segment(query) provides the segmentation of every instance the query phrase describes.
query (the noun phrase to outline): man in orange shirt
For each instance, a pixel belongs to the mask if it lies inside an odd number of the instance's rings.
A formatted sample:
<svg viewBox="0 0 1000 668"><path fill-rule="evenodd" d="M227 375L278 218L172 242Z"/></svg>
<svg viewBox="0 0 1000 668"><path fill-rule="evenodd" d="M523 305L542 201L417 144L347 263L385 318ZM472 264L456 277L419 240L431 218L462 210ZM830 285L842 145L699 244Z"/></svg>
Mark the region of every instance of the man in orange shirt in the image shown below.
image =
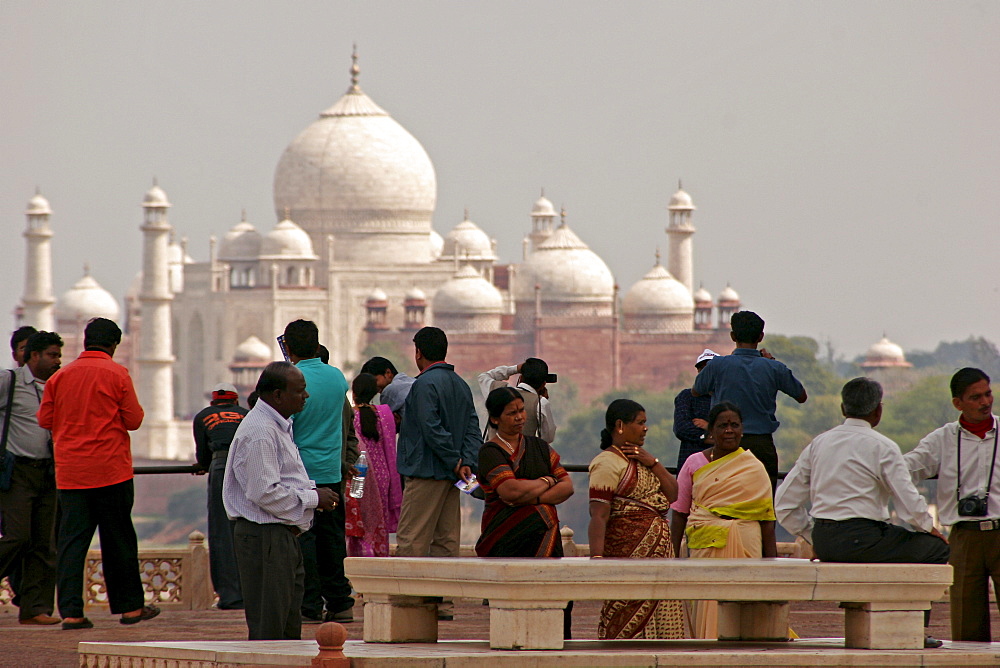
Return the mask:
<svg viewBox="0 0 1000 668"><path fill-rule="evenodd" d="M100 531L103 572L111 613L121 615L121 624L133 624L155 617L161 611L156 606L144 605L144 594L139 574L137 540L131 517L134 495L132 461L128 431L139 429L144 415L127 370L111 360L121 339L121 331L114 321L95 317L87 324L84 334L84 352L74 361L57 372L47 383L37 417L40 426L52 432L59 504L62 512L58 533L58 602L64 630L93 628L92 622L84 616L83 587L86 555L96 528Z"/></svg>

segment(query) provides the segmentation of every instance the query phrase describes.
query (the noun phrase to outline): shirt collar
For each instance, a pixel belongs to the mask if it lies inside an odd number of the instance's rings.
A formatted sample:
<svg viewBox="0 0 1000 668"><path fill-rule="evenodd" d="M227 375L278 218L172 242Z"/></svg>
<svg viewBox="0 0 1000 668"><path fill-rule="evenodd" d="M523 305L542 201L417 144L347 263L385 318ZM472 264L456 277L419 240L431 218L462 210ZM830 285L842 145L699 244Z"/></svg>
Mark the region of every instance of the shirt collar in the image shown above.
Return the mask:
<svg viewBox="0 0 1000 668"><path fill-rule="evenodd" d="M418 376L423 374L435 368L439 367L447 369L453 369L453 366L444 361L439 361L434 363L423 369Z"/></svg>
<svg viewBox="0 0 1000 668"><path fill-rule="evenodd" d="M296 367L309 366L316 366L321 365L324 363L317 357L313 358L299 360L295 365Z"/></svg>
<svg viewBox="0 0 1000 668"><path fill-rule="evenodd" d="M538 394L536 390L531 386L524 382L522 382L517 385L517 389L527 391L533 394Z"/></svg>
<svg viewBox="0 0 1000 668"><path fill-rule="evenodd" d="M29 385L35 382L43 383L45 382L39 380L34 377L27 364L23 366L18 368L18 371L21 375L22 380L24 384Z"/></svg>
<svg viewBox="0 0 1000 668"><path fill-rule="evenodd" d="M761 356L761 352L757 349L743 348L735 348L731 354L738 355Z"/></svg>
<svg viewBox="0 0 1000 668"><path fill-rule="evenodd" d="M847 417L844 422L844 425L849 426L872 429L871 425L868 421L861 419L857 418L853 418Z"/></svg>
<svg viewBox="0 0 1000 668"><path fill-rule="evenodd" d="M255 406L254 410L260 410L268 417L274 420L282 429L290 434L292 433L292 423L291 419L286 419L282 416L269 404L265 401L259 400Z"/></svg>
<svg viewBox="0 0 1000 668"><path fill-rule="evenodd" d="M992 428L987 431L987 435L992 434L997 428L999 417L995 415L990 414L993 419L993 424ZM956 420L954 424L956 425L957 429L973 436L976 435L966 429L962 426L960 421Z"/></svg>

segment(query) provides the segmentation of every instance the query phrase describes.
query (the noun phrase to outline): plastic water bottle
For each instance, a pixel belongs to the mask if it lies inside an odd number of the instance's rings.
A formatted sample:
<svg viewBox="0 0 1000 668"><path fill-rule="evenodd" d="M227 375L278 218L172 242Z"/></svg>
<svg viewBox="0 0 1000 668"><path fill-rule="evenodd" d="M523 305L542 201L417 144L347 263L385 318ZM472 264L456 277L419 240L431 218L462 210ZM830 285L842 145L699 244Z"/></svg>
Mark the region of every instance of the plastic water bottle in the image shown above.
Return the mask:
<svg viewBox="0 0 1000 668"><path fill-rule="evenodd" d="M358 499L363 497L365 480L369 468L366 451L362 450L358 459L354 464L357 474L353 477L350 488L349 495L354 498Z"/></svg>

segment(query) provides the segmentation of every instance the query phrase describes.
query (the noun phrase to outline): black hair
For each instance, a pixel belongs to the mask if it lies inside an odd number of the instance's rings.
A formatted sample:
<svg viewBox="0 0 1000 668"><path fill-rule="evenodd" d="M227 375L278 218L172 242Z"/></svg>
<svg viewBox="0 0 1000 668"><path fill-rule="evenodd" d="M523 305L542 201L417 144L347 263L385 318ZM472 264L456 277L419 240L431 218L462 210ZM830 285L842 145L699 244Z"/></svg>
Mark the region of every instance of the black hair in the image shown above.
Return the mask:
<svg viewBox="0 0 1000 668"><path fill-rule="evenodd" d="M118 325L113 320L97 317L90 320L85 327L84 336L84 346L86 350L92 347L109 348L115 346L121 342L122 332Z"/></svg>
<svg viewBox="0 0 1000 668"><path fill-rule="evenodd" d="M320 344L317 352L317 356L323 364L329 364L330 354L328 348L324 345Z"/></svg>
<svg viewBox="0 0 1000 668"><path fill-rule="evenodd" d="M24 352L26 362L30 359L31 353L36 351L43 352L51 346L55 345L61 348L64 344L60 336L54 332L38 331L30 336L27 340Z"/></svg>
<svg viewBox="0 0 1000 668"><path fill-rule="evenodd" d="M362 365L361 372L370 374L374 376L384 375L387 370L394 375L399 374L391 361L383 357L377 356L371 358Z"/></svg>
<svg viewBox="0 0 1000 668"><path fill-rule="evenodd" d="M645 412L644 407L639 403L629 399L616 399L610 403L606 411L605 420L606 426L601 432L600 437L601 439L600 446L602 450L606 449L611 446L612 442L611 433L614 431L616 422L620 420L624 423L632 423L640 412Z"/></svg>
<svg viewBox="0 0 1000 668"><path fill-rule="evenodd" d="M318 328L314 322L300 319L287 324L284 331L285 343L289 353L301 359L310 359L318 356L319 345Z"/></svg>
<svg viewBox="0 0 1000 668"><path fill-rule="evenodd" d="M763 335L765 323L761 317L752 311L738 311L731 316L730 323L733 336L736 342L743 343L757 343Z"/></svg>
<svg viewBox="0 0 1000 668"><path fill-rule="evenodd" d="M970 386L984 379L989 385L990 381L989 376L983 371L977 368L965 367L956 372L951 379L950 384L951 394L953 398L960 398Z"/></svg>
<svg viewBox="0 0 1000 668"><path fill-rule="evenodd" d="M413 341L416 347L421 353L425 359L432 362L436 362L445 360L447 354L448 342L445 332L437 327L427 326L419 330L414 336Z"/></svg>
<svg viewBox="0 0 1000 668"><path fill-rule="evenodd" d="M292 370L297 368L289 362L281 361L276 361L270 363L263 369L259 378L255 389L259 397L280 390L287 390L288 380Z"/></svg>
<svg viewBox="0 0 1000 668"><path fill-rule="evenodd" d="M10 341L11 353L16 352L17 348L21 341L25 341L38 331L37 329L31 326L22 326L15 330L12 334Z"/></svg>
<svg viewBox="0 0 1000 668"><path fill-rule="evenodd" d="M537 358L528 358L521 364L521 379L530 386L537 390L545 385L548 374L548 367L546 362Z"/></svg>
<svg viewBox="0 0 1000 668"><path fill-rule="evenodd" d="M375 410L370 404L378 390L375 376L369 373L361 373L352 381L352 391L360 418L361 432L364 437L378 442L380 438L377 426L377 416Z"/></svg>
<svg viewBox="0 0 1000 668"><path fill-rule="evenodd" d="M707 420L709 431L713 428L716 421L723 412L732 412L736 413L742 423L743 418L741 409L736 405L730 402L720 402L712 407L709 413Z"/></svg>
<svg viewBox="0 0 1000 668"><path fill-rule="evenodd" d="M492 421L499 418L508 404L518 399L523 400L523 396L520 391L510 386L494 388L486 398L485 405L488 415L488 420L491 426L496 428L497 424Z"/></svg>
<svg viewBox="0 0 1000 668"><path fill-rule="evenodd" d="M254 408L259 398L259 393L255 390L248 395L247 399L248 407L252 409Z"/></svg>

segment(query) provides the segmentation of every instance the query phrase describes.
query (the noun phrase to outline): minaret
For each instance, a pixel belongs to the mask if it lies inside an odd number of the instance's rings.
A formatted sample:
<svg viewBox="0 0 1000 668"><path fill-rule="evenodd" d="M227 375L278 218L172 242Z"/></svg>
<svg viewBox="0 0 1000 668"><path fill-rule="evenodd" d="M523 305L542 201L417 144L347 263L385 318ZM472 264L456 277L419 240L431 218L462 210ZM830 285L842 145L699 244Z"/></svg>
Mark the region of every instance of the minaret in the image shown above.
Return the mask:
<svg viewBox="0 0 1000 668"><path fill-rule="evenodd" d="M21 324L33 326L42 331L54 331L53 306L55 302L52 285L51 239L53 234L49 225L49 218L52 212L48 201L36 190L35 196L29 201L26 212L27 226L23 234L27 242L25 265L25 275L24 294L22 298L23 310L23 319Z"/></svg>
<svg viewBox="0 0 1000 668"><path fill-rule="evenodd" d="M154 185L146 194L143 201L144 214L143 233L143 279L139 297L142 321L139 344L138 367L138 396L145 413L144 423L151 427L168 423L173 419L172 336L171 304L173 297L170 287L168 244L172 228L167 219L167 208L171 206L164 192L154 181ZM156 443L150 443L150 454L155 454Z"/></svg>
<svg viewBox="0 0 1000 668"><path fill-rule="evenodd" d="M531 212L532 226L532 230L528 237L530 240L530 252L532 252L554 232L554 221L557 214L551 201L546 198L543 187L540 197L534 204Z"/></svg>
<svg viewBox="0 0 1000 668"><path fill-rule="evenodd" d="M669 206L669 225L666 229L670 241L668 271L677 280L687 287L689 291L693 292L693 251L692 236L696 232L691 222L691 216L696 207L693 205L690 195L683 190L679 180L678 190L671 198Z"/></svg>

